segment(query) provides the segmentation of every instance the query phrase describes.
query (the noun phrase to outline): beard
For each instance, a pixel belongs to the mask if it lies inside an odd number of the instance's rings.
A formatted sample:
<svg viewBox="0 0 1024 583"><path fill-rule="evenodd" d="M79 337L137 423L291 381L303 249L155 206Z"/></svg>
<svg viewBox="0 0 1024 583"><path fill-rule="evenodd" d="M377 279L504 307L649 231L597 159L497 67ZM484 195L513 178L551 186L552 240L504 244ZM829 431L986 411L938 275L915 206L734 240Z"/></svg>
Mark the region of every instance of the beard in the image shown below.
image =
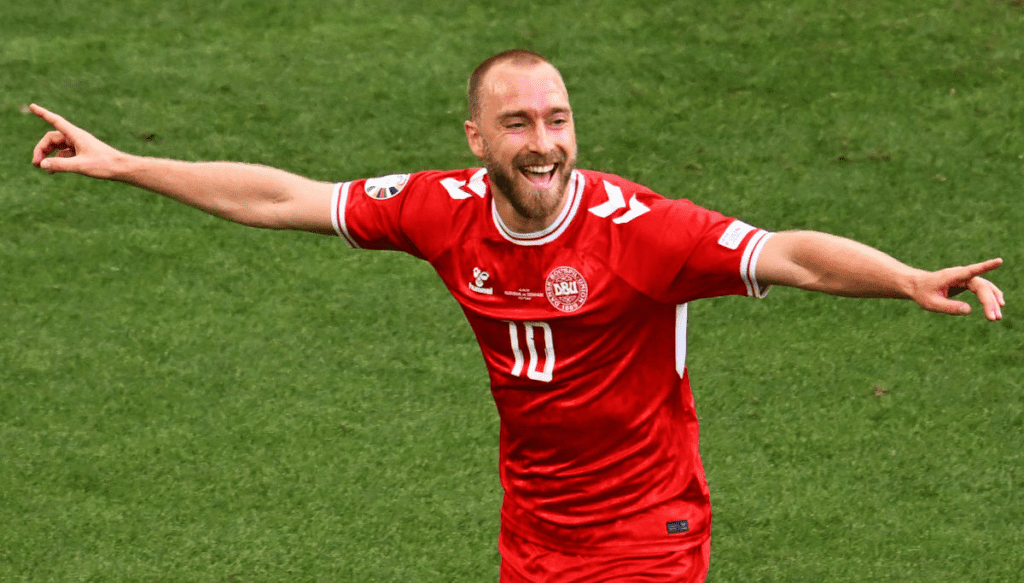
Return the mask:
<svg viewBox="0 0 1024 583"><path fill-rule="evenodd" d="M526 219L537 220L549 218L559 210L566 196L568 186L576 161L574 155L571 159L564 151L556 150L546 155L528 154L516 155L508 169L496 162L485 142L485 167L492 185L504 196L517 214ZM529 166L543 166L555 163L551 186L545 189L534 186L522 173L520 169Z"/></svg>

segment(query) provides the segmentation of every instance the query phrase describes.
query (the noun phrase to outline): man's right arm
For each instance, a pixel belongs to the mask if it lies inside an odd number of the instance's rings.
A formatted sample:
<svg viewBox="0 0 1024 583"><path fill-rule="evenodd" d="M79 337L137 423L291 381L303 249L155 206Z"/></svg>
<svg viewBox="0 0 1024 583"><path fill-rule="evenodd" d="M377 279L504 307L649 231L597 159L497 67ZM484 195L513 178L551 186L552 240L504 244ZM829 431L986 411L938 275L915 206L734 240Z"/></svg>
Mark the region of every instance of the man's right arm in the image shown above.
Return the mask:
<svg viewBox="0 0 1024 583"><path fill-rule="evenodd" d="M266 166L231 162L190 162L135 156L114 149L60 116L34 104L30 111L55 127L37 143L33 153L33 164L52 173L69 172L97 178L119 181L164 195L213 215L245 225L274 229L293 229L325 234L335 234L331 218L332 185Z"/></svg>

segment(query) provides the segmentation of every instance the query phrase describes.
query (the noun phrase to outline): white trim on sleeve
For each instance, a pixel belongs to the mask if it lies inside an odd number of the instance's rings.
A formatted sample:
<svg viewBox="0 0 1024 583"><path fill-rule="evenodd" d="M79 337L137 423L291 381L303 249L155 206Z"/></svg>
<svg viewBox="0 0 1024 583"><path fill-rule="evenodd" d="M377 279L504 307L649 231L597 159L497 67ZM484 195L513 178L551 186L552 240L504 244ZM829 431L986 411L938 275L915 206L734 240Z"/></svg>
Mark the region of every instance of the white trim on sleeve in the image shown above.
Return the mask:
<svg viewBox="0 0 1024 583"><path fill-rule="evenodd" d="M756 265L760 254L766 241L774 234L760 229L749 241L745 247L740 266L740 273L747 290L747 295L752 297L761 298L765 298L771 286L766 286L762 287L758 282L756 276Z"/></svg>
<svg viewBox="0 0 1024 583"><path fill-rule="evenodd" d="M345 182L336 184L332 196L332 223L336 233L346 241L351 248L360 248L348 231L345 215L348 195L351 182Z"/></svg>

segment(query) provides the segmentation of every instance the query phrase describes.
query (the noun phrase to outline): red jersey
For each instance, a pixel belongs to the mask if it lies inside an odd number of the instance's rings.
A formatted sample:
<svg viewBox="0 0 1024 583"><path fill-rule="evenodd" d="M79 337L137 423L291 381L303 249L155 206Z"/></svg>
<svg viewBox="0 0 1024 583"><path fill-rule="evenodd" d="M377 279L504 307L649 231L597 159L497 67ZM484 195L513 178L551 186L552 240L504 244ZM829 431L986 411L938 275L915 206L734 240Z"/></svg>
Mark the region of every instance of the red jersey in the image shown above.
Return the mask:
<svg viewBox="0 0 1024 583"><path fill-rule="evenodd" d="M762 297L766 291L754 277L758 255L769 233L685 201L668 200L646 188L612 175L580 170L573 171L564 208L552 225L540 232L525 234L509 231L495 210L485 169L444 172L431 171L341 183L334 188L334 228L352 247L400 250L429 261L462 308L481 346L500 418L500 478L505 492L501 524L525 539L565 552L594 553L607 549L644 552L693 548L710 536L710 500L698 449L698 423L686 369L686 302L730 293Z"/></svg>

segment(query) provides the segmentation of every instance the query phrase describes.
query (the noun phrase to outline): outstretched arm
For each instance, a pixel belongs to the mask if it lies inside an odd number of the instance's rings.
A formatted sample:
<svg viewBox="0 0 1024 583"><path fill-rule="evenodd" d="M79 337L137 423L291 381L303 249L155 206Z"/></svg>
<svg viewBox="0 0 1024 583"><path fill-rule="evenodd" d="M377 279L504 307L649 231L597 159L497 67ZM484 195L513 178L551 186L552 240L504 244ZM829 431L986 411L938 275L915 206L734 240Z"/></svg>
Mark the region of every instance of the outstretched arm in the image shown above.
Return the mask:
<svg viewBox="0 0 1024 583"><path fill-rule="evenodd" d="M764 284L783 285L848 297L910 298L927 310L954 315L970 314L970 304L949 298L967 289L977 296L989 321L1002 319L1001 307L1005 305L1002 290L979 276L1002 265L1002 259L994 259L966 266L953 267L932 272L913 268L876 249L845 238L809 231L775 233L765 244L757 263L756 274L758 281Z"/></svg>
<svg viewBox="0 0 1024 583"><path fill-rule="evenodd" d="M32 164L52 173L67 172L103 179L119 181L164 195L219 217L246 225L276 229L292 229L328 234L334 234L330 210L332 187L330 183L314 181L285 171L259 165L230 162L187 162L130 155L113 148L54 113L34 104L29 107L33 113L53 126L54 130L46 133L34 149Z"/></svg>

